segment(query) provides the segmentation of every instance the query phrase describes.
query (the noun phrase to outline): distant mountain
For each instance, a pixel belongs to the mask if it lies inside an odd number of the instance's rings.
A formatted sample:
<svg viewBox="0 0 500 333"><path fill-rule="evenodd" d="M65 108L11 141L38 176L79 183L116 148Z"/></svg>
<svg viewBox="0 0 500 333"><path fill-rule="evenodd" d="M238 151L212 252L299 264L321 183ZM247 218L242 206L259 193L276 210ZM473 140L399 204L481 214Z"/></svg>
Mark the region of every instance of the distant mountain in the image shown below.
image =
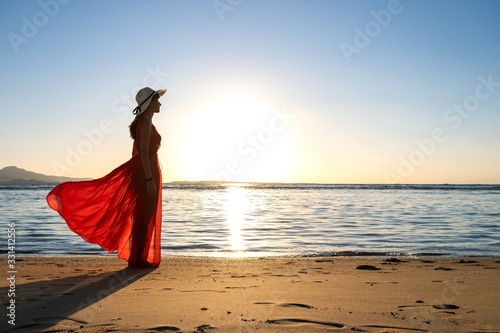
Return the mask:
<svg viewBox="0 0 500 333"><path fill-rule="evenodd" d="M56 183L60 183L70 181L75 181L88 180L83 178L75 178L55 176L46 175L29 171L24 169L13 166L9 166L4 168L0 170L0 184L35 184Z"/></svg>

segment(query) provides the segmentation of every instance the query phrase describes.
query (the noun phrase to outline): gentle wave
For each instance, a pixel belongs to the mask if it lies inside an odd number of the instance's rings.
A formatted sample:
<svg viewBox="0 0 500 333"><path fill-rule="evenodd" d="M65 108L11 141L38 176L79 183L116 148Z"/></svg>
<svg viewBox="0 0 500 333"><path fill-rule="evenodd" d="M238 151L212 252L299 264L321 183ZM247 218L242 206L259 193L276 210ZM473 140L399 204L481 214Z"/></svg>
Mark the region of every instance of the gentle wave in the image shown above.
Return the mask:
<svg viewBox="0 0 500 333"><path fill-rule="evenodd" d="M450 191L454 190L467 191L500 191L500 184L441 184L327 184L305 183L228 183L214 184L198 183L184 183L180 184L174 183L163 183L161 188L166 189L193 190L222 190L231 187L237 187L249 189L287 189L310 190L338 190L342 189L349 190L369 189L376 190L443 190ZM0 191L7 190L51 190L58 184L0 184Z"/></svg>
<svg viewBox="0 0 500 333"><path fill-rule="evenodd" d="M211 184L198 183L178 184L167 183L162 185L164 189L168 189L203 190L212 190L225 189L232 186L236 186L248 189L288 189L311 190L338 190L342 189L349 190L367 189L378 190L445 190L449 191L454 190L471 191L469 190L490 191L500 191L500 185L496 184L472 184L468 185L440 184L379 184L326 184L304 183L233 183Z"/></svg>

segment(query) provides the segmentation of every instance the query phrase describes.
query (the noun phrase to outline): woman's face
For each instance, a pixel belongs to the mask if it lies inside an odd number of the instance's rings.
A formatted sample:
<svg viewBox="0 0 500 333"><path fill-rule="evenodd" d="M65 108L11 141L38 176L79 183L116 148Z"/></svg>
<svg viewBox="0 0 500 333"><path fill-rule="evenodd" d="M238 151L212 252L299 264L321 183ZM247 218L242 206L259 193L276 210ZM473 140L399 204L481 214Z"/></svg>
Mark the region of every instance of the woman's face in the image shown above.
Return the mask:
<svg viewBox="0 0 500 333"><path fill-rule="evenodd" d="M150 103L149 108L155 113L159 113L160 111L160 109L161 103L160 103L158 98L156 97L154 97Z"/></svg>

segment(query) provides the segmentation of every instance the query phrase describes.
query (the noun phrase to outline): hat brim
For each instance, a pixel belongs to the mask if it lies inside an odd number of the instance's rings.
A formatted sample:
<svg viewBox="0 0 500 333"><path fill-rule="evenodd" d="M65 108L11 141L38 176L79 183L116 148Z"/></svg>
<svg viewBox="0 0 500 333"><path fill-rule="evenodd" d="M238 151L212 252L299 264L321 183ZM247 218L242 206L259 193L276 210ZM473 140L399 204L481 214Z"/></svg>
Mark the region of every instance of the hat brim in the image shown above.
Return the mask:
<svg viewBox="0 0 500 333"><path fill-rule="evenodd" d="M162 90L158 90L154 93L157 94L160 96L158 97L162 97L167 90L168 89L160 89Z"/></svg>
<svg viewBox="0 0 500 333"><path fill-rule="evenodd" d="M167 90L168 89L161 89L156 91L145 101L143 103L140 107L139 113L138 111L136 114L137 115L142 114L148 107L152 99L155 95L156 95L160 96L157 98L161 98Z"/></svg>

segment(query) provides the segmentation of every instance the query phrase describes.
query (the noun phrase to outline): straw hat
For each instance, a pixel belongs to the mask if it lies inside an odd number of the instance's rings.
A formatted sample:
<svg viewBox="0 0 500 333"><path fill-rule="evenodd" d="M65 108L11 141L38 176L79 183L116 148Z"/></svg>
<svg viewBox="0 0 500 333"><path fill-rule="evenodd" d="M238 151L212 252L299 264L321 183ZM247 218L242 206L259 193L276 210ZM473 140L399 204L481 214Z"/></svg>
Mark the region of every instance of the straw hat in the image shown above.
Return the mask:
<svg viewBox="0 0 500 333"><path fill-rule="evenodd" d="M167 91L167 89L153 90L152 88L146 87L138 91L136 98L138 105L133 111L133 115L138 115L142 113L146 110L155 94L158 94L159 98Z"/></svg>

